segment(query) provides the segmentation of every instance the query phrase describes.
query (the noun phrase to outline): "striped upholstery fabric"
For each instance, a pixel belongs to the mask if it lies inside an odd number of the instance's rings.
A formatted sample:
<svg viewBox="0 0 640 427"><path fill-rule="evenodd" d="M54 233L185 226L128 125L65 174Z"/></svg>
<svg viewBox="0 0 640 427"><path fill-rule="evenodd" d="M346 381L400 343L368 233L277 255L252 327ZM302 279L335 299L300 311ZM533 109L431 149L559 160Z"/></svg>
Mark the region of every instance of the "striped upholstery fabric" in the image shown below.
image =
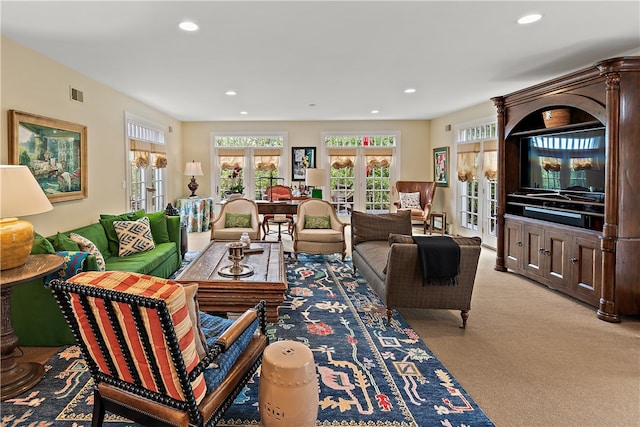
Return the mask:
<svg viewBox="0 0 640 427"><path fill-rule="evenodd" d="M95 335L86 318L77 294L71 294L71 303L72 309L80 325L80 332L88 348L90 355L102 372L119 378L127 382L135 383L137 377L143 387L158 393L164 388L167 394L178 400L185 400L178 378L160 322L158 309L137 306L148 334L156 363L160 370L160 375L163 385L156 384L149 364L139 361L145 361L144 348L137 331L130 304L110 302L100 298L89 297L88 300L92 311L97 320L100 332L108 347L117 372L110 372L108 361L102 355ZM90 272L80 273L67 281L73 283L96 287L164 300L173 323L179 346L187 372L191 372L200 361L196 351L194 331L188 312L183 287L173 281L140 274L139 273L115 272ZM110 322L105 304L111 304L124 333L124 339L135 360L135 372L130 372L118 342L116 333ZM204 377L201 373L191 383L195 399L199 403L207 392Z"/></svg>

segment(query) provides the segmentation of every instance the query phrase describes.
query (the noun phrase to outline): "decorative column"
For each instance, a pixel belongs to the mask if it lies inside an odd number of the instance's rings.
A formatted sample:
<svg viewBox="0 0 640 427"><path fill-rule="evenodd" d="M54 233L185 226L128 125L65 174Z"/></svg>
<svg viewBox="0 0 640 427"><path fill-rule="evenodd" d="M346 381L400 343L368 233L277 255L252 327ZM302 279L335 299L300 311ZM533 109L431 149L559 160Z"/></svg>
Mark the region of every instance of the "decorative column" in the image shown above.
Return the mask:
<svg viewBox="0 0 640 427"><path fill-rule="evenodd" d="M605 206L603 232L601 243L602 257L602 283L601 296L597 313L598 318L610 322L620 322L621 320L615 305L616 277L615 273L616 259L616 245L618 238L618 221L619 201L617 196L618 188L619 138L620 98L620 72L608 72L604 69L606 78L606 163L606 171L605 192L607 199Z"/></svg>
<svg viewBox="0 0 640 427"><path fill-rule="evenodd" d="M492 100L497 109L497 126L498 148L498 178L499 176L498 188L496 212L497 230L496 262L494 268L497 271L506 271L504 255L504 236L506 195L504 177L506 176L505 167L505 110L506 112L504 97L494 97Z"/></svg>

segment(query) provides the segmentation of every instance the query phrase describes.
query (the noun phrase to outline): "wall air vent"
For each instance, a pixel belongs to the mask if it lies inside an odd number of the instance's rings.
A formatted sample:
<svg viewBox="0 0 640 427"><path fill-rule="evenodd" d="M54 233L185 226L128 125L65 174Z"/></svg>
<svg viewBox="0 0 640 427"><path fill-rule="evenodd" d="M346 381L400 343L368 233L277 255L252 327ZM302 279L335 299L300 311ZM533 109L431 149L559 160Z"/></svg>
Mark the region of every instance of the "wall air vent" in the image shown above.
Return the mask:
<svg viewBox="0 0 640 427"><path fill-rule="evenodd" d="M77 89L71 87L70 90L70 96L71 100L77 101L82 103L83 101L83 92Z"/></svg>

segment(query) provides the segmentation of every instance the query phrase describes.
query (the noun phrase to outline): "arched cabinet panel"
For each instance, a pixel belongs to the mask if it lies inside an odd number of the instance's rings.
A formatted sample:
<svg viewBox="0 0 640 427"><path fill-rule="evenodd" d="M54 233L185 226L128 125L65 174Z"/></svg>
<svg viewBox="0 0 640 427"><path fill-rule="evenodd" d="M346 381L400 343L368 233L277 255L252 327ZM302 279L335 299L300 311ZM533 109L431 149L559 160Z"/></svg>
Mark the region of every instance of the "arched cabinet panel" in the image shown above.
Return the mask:
<svg viewBox="0 0 640 427"><path fill-rule="evenodd" d="M640 76L640 57L625 57L606 60L586 69L516 92L492 99L498 111L499 169L498 207L498 239L495 269L501 271L512 270L596 307L598 318L617 323L623 315L640 315L640 232L640 222L637 218L640 207Z"/></svg>

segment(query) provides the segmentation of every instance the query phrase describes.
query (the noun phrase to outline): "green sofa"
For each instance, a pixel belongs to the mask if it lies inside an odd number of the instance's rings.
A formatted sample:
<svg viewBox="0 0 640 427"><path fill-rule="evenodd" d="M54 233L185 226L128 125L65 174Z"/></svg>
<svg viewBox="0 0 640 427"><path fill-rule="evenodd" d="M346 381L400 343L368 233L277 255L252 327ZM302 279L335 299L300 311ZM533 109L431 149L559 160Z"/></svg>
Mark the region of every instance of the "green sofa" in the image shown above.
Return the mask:
<svg viewBox="0 0 640 427"><path fill-rule="evenodd" d="M52 253L59 251L79 251L79 246L68 237L72 232L89 239L99 250L105 260L105 270L113 271L117 270L140 273L163 278L168 278L181 267L181 234L179 216L166 216L164 211L148 214L138 211L117 215L101 215L99 222L46 237L36 236L31 254ZM44 286L44 279L39 279L13 287L11 301L13 329L19 340L18 346L57 346L69 344L75 344L75 340L50 290ZM117 236L112 224L116 220L135 220L144 216L149 217L155 249L118 258L118 245ZM98 270L98 264L95 256L91 255L84 262L83 270Z"/></svg>

